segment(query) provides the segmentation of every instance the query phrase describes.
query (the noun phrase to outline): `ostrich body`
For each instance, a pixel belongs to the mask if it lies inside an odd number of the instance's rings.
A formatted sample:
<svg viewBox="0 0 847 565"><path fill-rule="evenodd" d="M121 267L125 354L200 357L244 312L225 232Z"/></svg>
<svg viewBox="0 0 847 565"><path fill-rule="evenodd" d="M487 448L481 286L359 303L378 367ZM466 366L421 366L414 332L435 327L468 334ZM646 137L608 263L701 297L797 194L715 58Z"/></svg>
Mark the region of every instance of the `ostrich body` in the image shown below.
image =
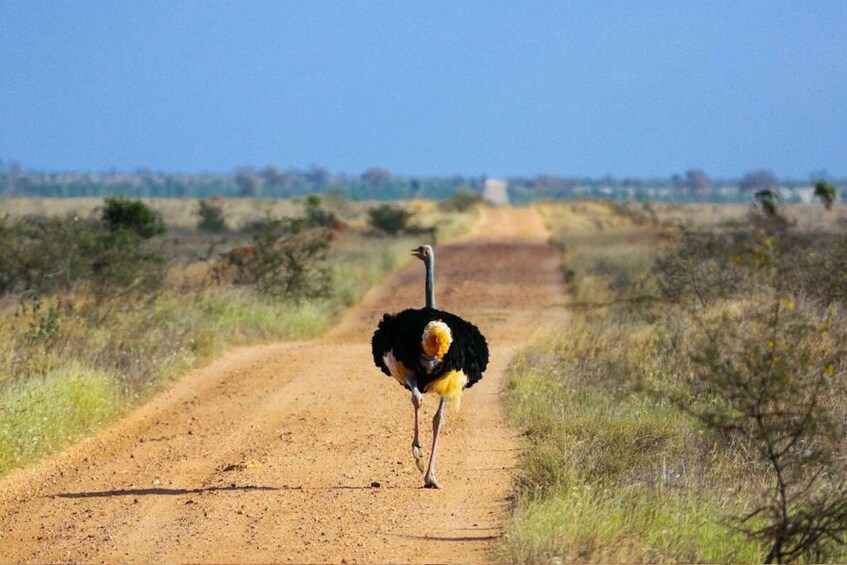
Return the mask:
<svg viewBox="0 0 847 565"><path fill-rule="evenodd" d="M460 403L463 388L468 388L481 379L488 362L488 347L485 339L476 326L451 313L436 309L434 291L434 256L431 246L424 245L411 252L425 262L426 271L426 306L421 309L407 309L395 314L385 314L371 340L375 365L411 392L411 398L414 408L414 435L412 445L413 456L420 471L425 473L425 486L429 488L442 488L435 475L435 464L439 433L444 420L444 409L448 401ZM429 464L424 468L424 457L419 438L419 413L424 393L435 393L441 398L433 420L433 441Z"/></svg>

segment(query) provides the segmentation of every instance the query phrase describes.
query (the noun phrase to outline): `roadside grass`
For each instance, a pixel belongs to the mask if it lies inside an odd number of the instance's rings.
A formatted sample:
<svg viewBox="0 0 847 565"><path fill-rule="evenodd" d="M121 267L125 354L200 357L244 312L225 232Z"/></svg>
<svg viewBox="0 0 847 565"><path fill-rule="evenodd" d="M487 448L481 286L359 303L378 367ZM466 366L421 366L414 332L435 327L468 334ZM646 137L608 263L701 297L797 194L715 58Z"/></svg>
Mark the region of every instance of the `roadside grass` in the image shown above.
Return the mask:
<svg viewBox="0 0 847 565"><path fill-rule="evenodd" d="M649 325L617 322L598 329L598 323L575 314L574 324L557 336L544 338L519 354L511 364L507 408L524 434L526 443L517 479L515 508L502 540L500 557L506 562L640 562L649 561L706 562L752 562L761 558L758 548L728 524L727 517L745 509L745 502L734 489L714 489L714 484L734 484L740 478L732 462L709 459L708 446L690 418L668 403L656 398L651 391L663 379L669 361L661 356L659 337Z"/></svg>
<svg viewBox="0 0 847 565"><path fill-rule="evenodd" d="M150 294L103 296L91 292L84 283L65 293L41 296L29 292L0 299L0 460L0 475L62 448L118 418L175 379L233 347L284 340L309 339L321 335L371 287L411 258L409 250L422 243L421 236L373 237L364 226L338 232L329 249L327 260L331 275L330 291L324 297L297 301L273 300L247 285L215 284L208 274L215 258L205 259L185 250L185 244L200 248L202 244L178 234L183 251L174 253L164 287ZM439 240L450 239L470 228L476 213L441 213L434 203L413 202L422 220L439 226ZM173 213L189 213L190 203L171 204ZM40 211L50 210L51 202L29 204ZM56 203L64 210L69 204L57 199ZM289 204L276 204L281 209L292 209Z"/></svg>
<svg viewBox="0 0 847 565"><path fill-rule="evenodd" d="M751 562L763 559L763 550L732 525L730 517L745 512L750 503L737 486L756 474L727 452L714 449L714 438L704 433L693 419L657 393L681 371L671 345L672 333L657 322L650 298L656 292L650 271L665 236L663 227L651 223L638 225L609 203L586 202L539 205L556 243L564 249L565 275L572 291L573 320L567 329L531 344L511 361L506 403L510 416L523 433L525 445L516 482L514 507L499 548L499 558L506 562Z"/></svg>
<svg viewBox="0 0 847 565"><path fill-rule="evenodd" d="M126 409L127 403L117 383L110 375L73 364L55 369L40 377L8 384L0 389L0 470L4 471L37 459L46 452L55 451L83 437L90 430L110 423Z"/></svg>

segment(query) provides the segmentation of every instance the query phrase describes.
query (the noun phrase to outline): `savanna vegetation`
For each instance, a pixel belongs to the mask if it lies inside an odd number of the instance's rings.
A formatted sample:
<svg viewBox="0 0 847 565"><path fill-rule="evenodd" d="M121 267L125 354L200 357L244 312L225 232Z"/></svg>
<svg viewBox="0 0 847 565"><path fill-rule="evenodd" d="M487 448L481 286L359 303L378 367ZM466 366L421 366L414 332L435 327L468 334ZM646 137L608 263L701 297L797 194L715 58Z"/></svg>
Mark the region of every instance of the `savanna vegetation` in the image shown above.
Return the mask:
<svg viewBox="0 0 847 565"><path fill-rule="evenodd" d="M774 200L773 206L737 207L617 204L608 202L546 203L539 206L564 254L564 275L571 289L572 321L568 327L529 346L512 361L507 399L508 411L524 437L513 511L500 545L501 559L510 562L845 562L847 522L847 436L847 214L843 207L784 207ZM825 205L832 193L824 186L820 197Z"/></svg>
<svg viewBox="0 0 847 565"><path fill-rule="evenodd" d="M373 219L375 204L312 196L296 201L163 200L141 201L127 198L42 200L0 199L0 451L0 474L62 447L118 417L175 378L233 346L278 340L315 337L327 329L346 307L357 301L366 289L410 257L409 249L420 244L421 233L442 240L467 230L473 221L474 210L448 212L429 201L411 201L398 208L406 222L389 236Z"/></svg>

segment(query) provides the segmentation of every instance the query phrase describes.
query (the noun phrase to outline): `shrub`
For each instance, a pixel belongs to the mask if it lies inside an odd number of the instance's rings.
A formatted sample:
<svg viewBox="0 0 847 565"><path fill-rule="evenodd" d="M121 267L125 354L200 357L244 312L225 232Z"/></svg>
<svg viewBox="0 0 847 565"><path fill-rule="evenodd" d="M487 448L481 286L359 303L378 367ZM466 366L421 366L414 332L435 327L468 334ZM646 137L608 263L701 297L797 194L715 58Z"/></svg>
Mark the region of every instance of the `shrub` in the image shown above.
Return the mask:
<svg viewBox="0 0 847 565"><path fill-rule="evenodd" d="M27 217L9 224L6 220L0 222L0 293L32 291L38 293L53 293L70 289L73 285L89 282L99 294L121 293L137 290L151 290L159 287L164 279L166 265L162 254L150 246L143 236L133 229L118 228L113 230L103 222L86 222L70 216L65 218Z"/></svg>
<svg viewBox="0 0 847 565"><path fill-rule="evenodd" d="M778 209L770 213L766 208L749 216L747 226L737 225L722 235L681 237L671 254L657 263L665 296L696 300L702 308L692 312L673 342L682 393L670 393L679 407L697 417L707 429L726 439L727 446L758 478L744 483L752 507L735 517L739 530L768 547L765 561L826 560L842 547L841 537L847 529L847 483L844 479L845 397L843 360L847 354L847 336L836 322L835 304L840 298L839 279L844 279L838 244L819 233L794 234L793 225ZM765 194L761 203L776 202Z"/></svg>
<svg viewBox="0 0 847 565"><path fill-rule="evenodd" d="M101 219L111 231L126 230L132 231L142 238L146 239L165 233L166 229L162 217L141 201L117 197L105 197Z"/></svg>
<svg viewBox="0 0 847 565"><path fill-rule="evenodd" d="M197 213L201 217L196 227L200 231L210 233L222 233L227 231L227 227L223 215L223 210L220 206L216 205L209 201L205 200L200 200Z"/></svg>
<svg viewBox="0 0 847 565"><path fill-rule="evenodd" d="M160 288L164 280L166 272L166 264L164 256L158 251L150 248L135 231L121 230L113 232L98 232L83 253L88 260L90 268L88 276L98 294L120 294L137 291L146 292Z"/></svg>
<svg viewBox="0 0 847 565"><path fill-rule="evenodd" d="M254 257L244 265L249 276L249 280L262 292L276 298L283 298L294 301L325 296L330 292L330 273L326 261L326 253L329 243L326 230L304 230L302 219L268 219L254 236L253 243Z"/></svg>
<svg viewBox="0 0 847 565"><path fill-rule="evenodd" d="M87 277L90 271L90 262L86 252L96 236L96 226L71 217L67 218L25 217L13 222L6 220L0 221L0 293L4 294L29 290L43 293L69 287L73 283Z"/></svg>
<svg viewBox="0 0 847 565"><path fill-rule="evenodd" d="M765 562L786 562L804 558L819 562L826 559L847 528L847 483L844 479L844 429L837 407L830 401L847 393L842 383L845 372L842 359L847 355L847 341L829 317L794 305L793 300L776 294L769 300L747 302L742 309L700 320L702 331L695 334L689 355L693 369L688 384L690 396L683 397L681 405L701 420L706 427L727 436L765 478L763 487L753 487L754 508L736 519L742 531L770 546Z"/></svg>
<svg viewBox="0 0 847 565"><path fill-rule="evenodd" d="M794 253L789 263L792 267L791 277L796 280L795 284L805 295L818 301L822 304L839 303L847 306L847 235L835 236L820 234L815 241L803 246Z"/></svg>
<svg viewBox="0 0 847 565"><path fill-rule="evenodd" d="M337 221L336 215L332 212L322 208L322 201L319 195L309 195L306 199L305 219L307 227L332 227Z"/></svg>
<svg viewBox="0 0 847 565"><path fill-rule="evenodd" d="M742 257L742 246L729 234L720 235L698 233L684 228L676 235L674 243L669 252L657 260L654 269L661 297L673 303L699 307L706 307L716 300L728 297L739 289L743 281L741 274L736 264L740 262Z"/></svg>
<svg viewBox="0 0 847 565"><path fill-rule="evenodd" d="M382 205L368 209L369 222L372 227L389 235L395 235L407 229L413 214L402 208L388 204L382 204Z"/></svg>

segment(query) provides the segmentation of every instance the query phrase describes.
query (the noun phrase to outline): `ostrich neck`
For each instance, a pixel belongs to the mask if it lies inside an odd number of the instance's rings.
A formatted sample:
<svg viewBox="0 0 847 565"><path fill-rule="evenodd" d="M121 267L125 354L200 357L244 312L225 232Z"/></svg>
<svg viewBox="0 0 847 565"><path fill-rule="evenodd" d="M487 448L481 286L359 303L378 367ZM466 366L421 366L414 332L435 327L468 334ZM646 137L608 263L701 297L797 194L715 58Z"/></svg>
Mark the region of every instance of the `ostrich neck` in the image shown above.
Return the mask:
<svg viewBox="0 0 847 565"><path fill-rule="evenodd" d="M426 308L436 309L435 301L434 284L434 258L430 256L425 263L426 269L426 286L425 290L426 294Z"/></svg>

